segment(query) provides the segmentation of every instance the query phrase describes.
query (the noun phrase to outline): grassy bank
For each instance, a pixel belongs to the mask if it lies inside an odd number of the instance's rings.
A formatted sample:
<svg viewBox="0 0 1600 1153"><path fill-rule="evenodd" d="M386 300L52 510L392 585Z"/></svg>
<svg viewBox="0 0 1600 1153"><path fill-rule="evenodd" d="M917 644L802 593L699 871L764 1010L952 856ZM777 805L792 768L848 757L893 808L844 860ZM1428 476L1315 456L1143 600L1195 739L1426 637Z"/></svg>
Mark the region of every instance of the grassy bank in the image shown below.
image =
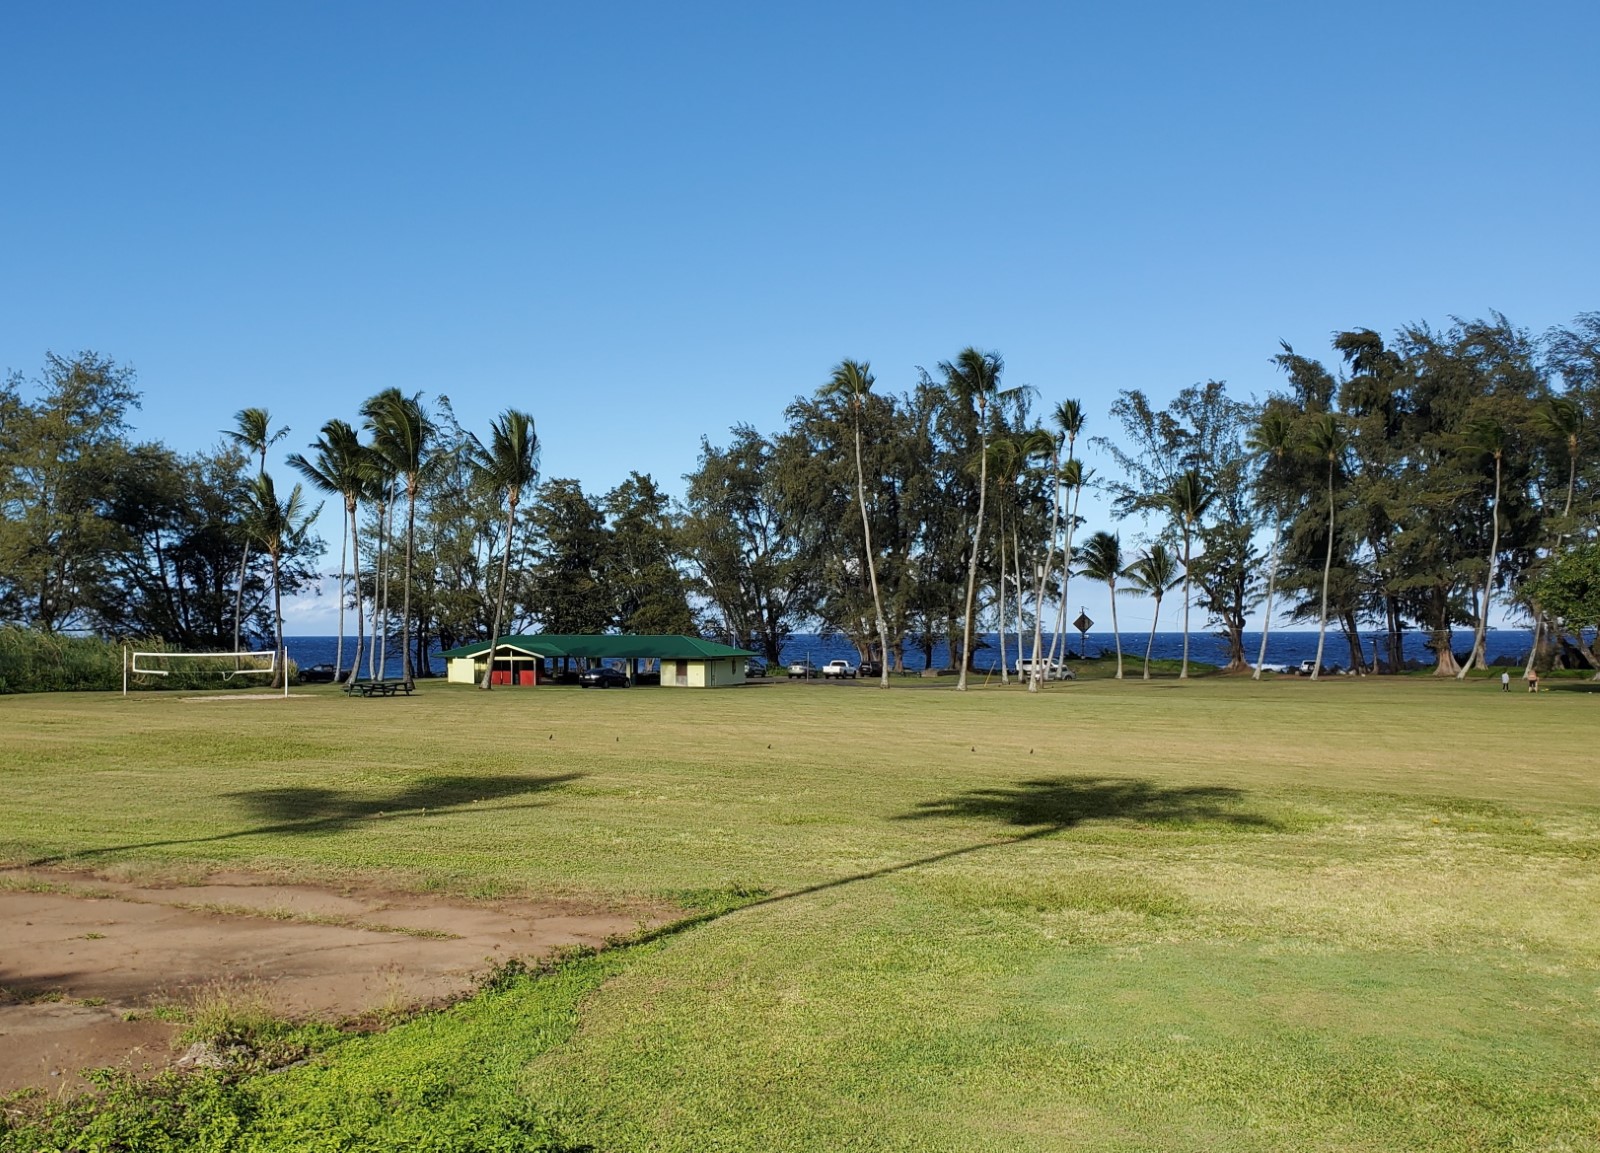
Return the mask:
<svg viewBox="0 0 1600 1153"><path fill-rule="evenodd" d="M1042 695L793 683L715 693L460 690L434 685L412 700L350 701L331 691L278 701L191 704L173 696L12 698L0 702L1 855L7 860L186 878L221 863L329 879L352 875L484 895L561 892L617 903L666 895L690 907L745 907L652 943L587 960L380 1036L341 1040L317 1063L229 1090L230 1148L309 1148L339 1099L388 1102L369 1117L344 1109L342 1148L489 1148L425 1136L428 1116L479 1117L482 1131L598 1149L1600 1149L1596 1082L1600 796L1587 752L1600 698L1578 686L1537 696L1421 680L1254 681L1221 678L1049 686Z"/></svg>

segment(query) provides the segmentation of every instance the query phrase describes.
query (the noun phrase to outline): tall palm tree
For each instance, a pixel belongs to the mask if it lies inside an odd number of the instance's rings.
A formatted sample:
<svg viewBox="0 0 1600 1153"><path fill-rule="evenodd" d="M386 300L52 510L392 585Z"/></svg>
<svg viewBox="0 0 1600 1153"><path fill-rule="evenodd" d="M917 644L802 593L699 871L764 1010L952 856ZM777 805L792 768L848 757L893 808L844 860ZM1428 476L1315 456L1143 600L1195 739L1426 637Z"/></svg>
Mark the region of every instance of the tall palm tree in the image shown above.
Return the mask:
<svg viewBox="0 0 1600 1153"><path fill-rule="evenodd" d="M1492 456L1494 464L1495 486L1490 510L1492 523L1490 550L1472 649L1456 676L1457 680L1464 680L1474 663L1482 659L1484 641L1493 582L1495 577L1498 557L1499 523L1503 457L1508 437L1504 426L1490 417L1473 421L1468 430L1468 440L1473 447Z"/></svg>
<svg viewBox="0 0 1600 1153"><path fill-rule="evenodd" d="M290 431L287 426L271 431L271 415L265 408L251 407L239 411L234 415L235 428L222 430L223 435L248 454L259 456L258 475L265 475L266 453L269 448L283 439ZM249 559L250 541L247 533L244 543L237 584L233 637L233 650L239 650L245 577Z"/></svg>
<svg viewBox="0 0 1600 1153"><path fill-rule="evenodd" d="M1167 491L1161 495L1161 501L1173 519L1182 539L1183 591L1184 603L1182 660L1179 677L1187 680L1190 648L1190 612L1193 556L1192 552L1193 538L1201 520L1215 499L1215 491L1208 479L1196 469L1191 468L1174 477Z"/></svg>
<svg viewBox="0 0 1600 1153"><path fill-rule="evenodd" d="M1144 660L1143 679L1150 680L1150 663L1162 599L1182 578L1178 570L1178 562L1164 544L1158 541L1150 546L1123 574L1129 583L1129 590L1137 595L1146 595L1154 598L1154 612Z"/></svg>
<svg viewBox="0 0 1600 1153"><path fill-rule="evenodd" d="M1348 445L1348 434L1336 416L1330 412L1323 412L1316 415L1307 434L1306 447L1313 455L1326 460L1328 503L1327 545L1322 583L1318 646L1311 680L1319 679L1322 667L1327 620L1328 594L1335 533L1335 481L1338 465Z"/></svg>
<svg viewBox="0 0 1600 1153"><path fill-rule="evenodd" d="M402 632L402 680L412 681L410 596L412 581L417 495L429 463L429 453L436 429L419 393L407 398L396 388L389 388L369 399L361 409L374 438L374 448L387 462L404 487L408 502L405 563L403 573Z"/></svg>
<svg viewBox="0 0 1600 1153"><path fill-rule="evenodd" d="M1088 579L1101 581L1107 584L1110 592L1113 633L1116 642L1117 668L1115 679L1123 679L1123 658L1118 628L1116 598L1117 580L1123 573L1124 566L1118 536L1105 531L1097 531L1085 542L1082 551L1083 566L1079 572Z"/></svg>
<svg viewBox="0 0 1600 1153"><path fill-rule="evenodd" d="M492 423L490 442L487 448L478 444L477 467L487 487L502 494L507 506L505 546L491 634L489 656L480 688L490 690L495 651L502 621L517 507L524 492L537 481L540 446L532 416L515 409L508 409Z"/></svg>
<svg viewBox="0 0 1600 1153"><path fill-rule="evenodd" d="M270 558L274 603L275 637L279 675L287 680L286 650L284 646L281 595L281 558L284 552L293 550L303 543L321 507L307 511L301 485L296 484L286 500L279 501L271 475L263 471L253 481L247 493L243 530L247 536L261 546Z"/></svg>
<svg viewBox="0 0 1600 1153"><path fill-rule="evenodd" d="M1281 407L1269 406L1248 435L1247 447L1267 462L1267 467L1280 469L1287 458L1293 443L1293 420ZM1282 516L1276 507L1271 512L1274 532L1269 559L1269 581L1263 615L1262 635L1258 658L1252 679L1261 679L1266 657L1278 568L1278 559L1282 533Z"/></svg>
<svg viewBox="0 0 1600 1153"><path fill-rule="evenodd" d="M968 347L959 354L954 362L941 362L939 367L945 378L945 390L954 401L963 405L975 405L980 439L979 454L980 468L978 509L971 542L964 610L962 659L956 689L965 692L972 658L971 640L974 622L978 564L981 548L986 507L988 452L989 406L997 397L1003 362L999 354Z"/></svg>
<svg viewBox="0 0 1600 1153"><path fill-rule="evenodd" d="M367 449L360 443L357 431L347 422L334 418L323 425L320 438L309 446L316 452L314 461L297 452L287 458L288 464L299 472L318 490L341 498L344 520L341 542L339 626L335 665L340 675L345 675L347 668L343 661L345 625L345 590L350 558L353 552L355 568L353 583L357 628L355 653L347 674L353 680L361 660L364 636L360 574L358 503L366 489L368 481Z"/></svg>
<svg viewBox="0 0 1600 1153"><path fill-rule="evenodd" d="M880 688L889 688L889 636L877 577L864 482L861 442L861 418L875 380L871 373L869 363L845 359L836 366L828 382L820 392L825 397L842 400L849 405L853 425L857 495L863 527L865 556L874 605L876 630L879 636L880 656Z"/></svg>

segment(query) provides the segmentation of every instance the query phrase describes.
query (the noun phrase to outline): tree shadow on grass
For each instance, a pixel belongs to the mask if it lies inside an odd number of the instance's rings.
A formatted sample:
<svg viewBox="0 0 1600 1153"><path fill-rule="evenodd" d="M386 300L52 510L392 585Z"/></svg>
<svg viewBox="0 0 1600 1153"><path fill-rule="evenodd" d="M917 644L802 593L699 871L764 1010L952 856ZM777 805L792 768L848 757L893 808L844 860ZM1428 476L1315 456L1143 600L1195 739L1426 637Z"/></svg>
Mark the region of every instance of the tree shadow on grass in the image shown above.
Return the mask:
<svg viewBox="0 0 1600 1153"><path fill-rule="evenodd" d="M1054 777L1020 781L1010 785L981 788L918 804L915 810L890 819L902 821L943 818L988 820L1023 830L1007 837L965 845L913 859L704 912L643 935L643 941L669 935L738 910L779 903L980 852L1001 849L1048 837L1093 820L1125 820L1142 824L1187 827L1207 825L1264 830L1280 828L1275 821L1243 809L1244 790L1218 786L1163 787L1139 778Z"/></svg>
<svg viewBox="0 0 1600 1153"><path fill-rule="evenodd" d="M1147 824L1180 825L1216 824L1269 829L1278 827L1271 820L1242 808L1243 790L1218 786L1163 787L1145 779L1062 776L1021 781L1008 785L978 788L951 796L919 803L915 810L895 819L968 818L990 820L1043 833L1067 829L1091 820L1124 820Z"/></svg>
<svg viewBox="0 0 1600 1153"><path fill-rule="evenodd" d="M298 787L245 790L222 794L225 799L237 802L256 823L248 827L205 836L149 841L67 853L28 862L37 867L142 849L206 843L263 835L323 835L341 832L362 821L477 811L500 811L549 803L510 806L491 803L542 792L584 777L581 772L546 776L502 775L477 776L466 774L428 776L386 793L316 787Z"/></svg>

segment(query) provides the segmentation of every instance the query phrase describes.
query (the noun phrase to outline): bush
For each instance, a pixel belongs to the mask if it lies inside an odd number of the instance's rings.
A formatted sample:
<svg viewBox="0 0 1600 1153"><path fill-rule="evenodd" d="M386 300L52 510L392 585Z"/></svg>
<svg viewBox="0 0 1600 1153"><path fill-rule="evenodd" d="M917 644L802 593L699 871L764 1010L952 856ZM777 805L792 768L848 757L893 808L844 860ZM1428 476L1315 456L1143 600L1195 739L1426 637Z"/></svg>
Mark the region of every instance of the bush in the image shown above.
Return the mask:
<svg viewBox="0 0 1600 1153"><path fill-rule="evenodd" d="M91 636L72 636L7 625L0 627L0 694L59 691L120 691L123 683L124 643ZM218 674L234 669L232 660L182 662L165 677L139 677L134 679L139 689L194 689L266 684L270 678L258 677L223 682ZM127 643L142 652L179 652L184 650L160 641L134 640Z"/></svg>

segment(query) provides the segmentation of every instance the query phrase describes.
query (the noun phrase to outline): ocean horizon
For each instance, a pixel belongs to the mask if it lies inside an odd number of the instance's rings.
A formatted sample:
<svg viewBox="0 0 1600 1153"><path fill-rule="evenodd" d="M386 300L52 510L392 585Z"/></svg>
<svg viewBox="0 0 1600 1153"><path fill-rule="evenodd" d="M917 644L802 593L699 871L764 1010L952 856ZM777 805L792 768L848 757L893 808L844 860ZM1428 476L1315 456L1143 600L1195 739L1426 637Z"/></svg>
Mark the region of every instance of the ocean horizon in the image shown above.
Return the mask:
<svg viewBox="0 0 1600 1153"><path fill-rule="evenodd" d="M843 637L811 633L793 635L780 652L782 663L807 659L819 665L835 659L859 660L857 649ZM1293 667L1316 656L1317 634L1315 630L1272 630L1265 665ZM1485 646L1488 660L1524 660L1532 641L1531 629L1491 629L1486 633ZM286 636L289 657L302 667L335 661L337 636ZM1076 632L1062 635L1069 659L1114 657L1116 637L1110 632L1090 632L1085 637ZM1193 632L1189 636L1191 661L1220 666L1226 660L1226 644L1212 633ZM1349 644L1342 632L1329 630L1324 647L1324 666L1342 667L1350 664ZM1183 632L1157 631L1150 653L1154 659L1180 659L1183 646ZM983 633L975 662L979 671L997 670L1002 649L996 633ZM1433 654L1425 648L1426 635L1410 630L1404 634L1405 659L1424 665L1434 664ZM1150 633L1121 633L1124 661L1135 665L1143 660ZM401 669L398 639L390 639L384 676L399 677ZM904 649L906 669L917 672L929 667L922 650L909 645ZM1246 659L1254 665L1260 648L1261 632L1248 630L1244 635ZM1365 631L1360 634L1363 651L1370 664L1375 644L1383 647L1382 633ZM1007 669L1014 669L1018 654L1015 635L1006 638L1003 651ZM934 646L931 668L948 668L948 647L942 642ZM1455 651L1464 652L1471 642L1472 632L1458 629L1453 636ZM445 665L435 652L430 659L431 670L442 677ZM355 637L345 638L346 661L354 654ZM1024 636L1024 656L1031 651L1031 635ZM1052 634L1044 633L1043 648L1048 652ZM365 650L362 659L363 669L368 663Z"/></svg>

